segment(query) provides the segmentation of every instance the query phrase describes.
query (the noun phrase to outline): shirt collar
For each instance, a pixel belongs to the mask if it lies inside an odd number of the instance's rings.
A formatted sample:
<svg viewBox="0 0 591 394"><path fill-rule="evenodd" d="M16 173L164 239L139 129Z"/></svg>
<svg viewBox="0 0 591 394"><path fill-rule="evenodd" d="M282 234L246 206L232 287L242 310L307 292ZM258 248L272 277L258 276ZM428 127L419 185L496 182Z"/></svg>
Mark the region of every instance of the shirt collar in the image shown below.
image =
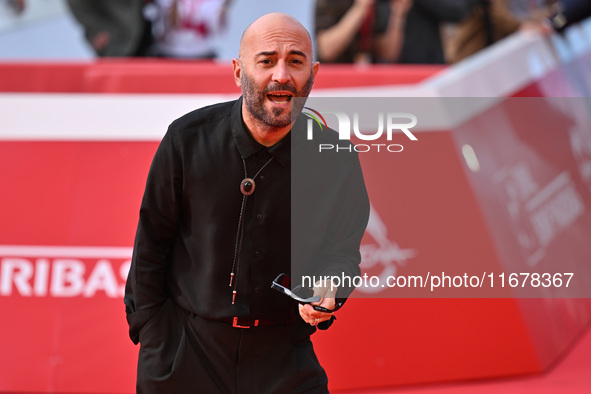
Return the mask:
<svg viewBox="0 0 591 394"><path fill-rule="evenodd" d="M247 130L242 118L242 105L243 97L241 96L234 104L231 111L231 126L233 137L242 160L262 150L266 149L280 165L285 166L290 165L291 151L291 132L283 139L274 145L268 148L256 141Z"/></svg>

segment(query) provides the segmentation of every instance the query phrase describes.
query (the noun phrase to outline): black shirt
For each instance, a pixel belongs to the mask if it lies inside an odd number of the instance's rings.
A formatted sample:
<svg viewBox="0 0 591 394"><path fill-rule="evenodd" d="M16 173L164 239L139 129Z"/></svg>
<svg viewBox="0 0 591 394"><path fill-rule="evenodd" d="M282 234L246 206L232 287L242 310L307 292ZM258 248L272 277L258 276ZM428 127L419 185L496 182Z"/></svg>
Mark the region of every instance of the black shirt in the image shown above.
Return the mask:
<svg viewBox="0 0 591 394"><path fill-rule="evenodd" d="M295 138L295 129L281 141L268 148L256 142L245 128L241 113L242 99L192 111L171 124L156 153L150 169L142 202L131 267L126 287L125 301L131 337L136 341L139 330L168 298L186 310L208 319L219 320L235 316L277 322L287 322L297 317L296 304L288 297L270 288L271 281L280 273L290 273L292 256L301 263L302 271L317 274L359 274L359 244L367 223L368 203L357 155L342 155L335 167L327 166L310 177L304 176L311 161L301 159L307 156L306 148L297 150L297 161L304 163L292 178L292 149L303 144L304 138ZM243 237L237 236L243 196L240 190L241 181L245 178L243 160L248 178L255 178L255 192L247 198L243 214L244 222ZM233 305L230 277L237 249L241 259L235 270L236 298ZM336 139L335 133L324 132L320 138ZM319 186L309 183L326 176L331 173ZM339 240L327 247L326 239ZM357 193L347 193L346 187L354 188ZM292 195L292 179L297 190ZM331 174L338 167L339 175ZM292 197L297 200L292 208Z"/></svg>

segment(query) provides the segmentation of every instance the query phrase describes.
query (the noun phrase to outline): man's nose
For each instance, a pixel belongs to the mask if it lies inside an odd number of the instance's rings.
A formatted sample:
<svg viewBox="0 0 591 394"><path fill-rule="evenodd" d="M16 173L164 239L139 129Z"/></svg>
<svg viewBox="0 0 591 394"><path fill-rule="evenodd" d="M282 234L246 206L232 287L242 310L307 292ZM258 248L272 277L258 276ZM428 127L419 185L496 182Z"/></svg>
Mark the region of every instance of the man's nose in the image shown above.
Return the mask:
<svg viewBox="0 0 591 394"><path fill-rule="evenodd" d="M279 61L274 69L273 77L273 81L280 83L284 83L288 82L291 78L288 67L284 61Z"/></svg>

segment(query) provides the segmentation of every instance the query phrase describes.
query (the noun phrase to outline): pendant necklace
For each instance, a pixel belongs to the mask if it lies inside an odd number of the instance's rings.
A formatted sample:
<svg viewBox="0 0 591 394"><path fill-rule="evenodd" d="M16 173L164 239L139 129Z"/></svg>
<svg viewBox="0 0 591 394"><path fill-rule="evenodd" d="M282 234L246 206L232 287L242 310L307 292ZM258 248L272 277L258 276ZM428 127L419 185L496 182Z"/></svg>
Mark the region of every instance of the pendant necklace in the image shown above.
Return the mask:
<svg viewBox="0 0 591 394"><path fill-rule="evenodd" d="M244 217L247 198L254 193L256 185L255 180L260 173L273 159L272 156L255 174L252 178L248 177L245 160L243 158L242 161L244 172L244 178L240 184L240 190L243 195L236 238L236 239L232 270L230 276L229 288L233 286L232 297L232 304L235 304L237 289L237 282L240 264L240 258L243 238L244 236Z"/></svg>

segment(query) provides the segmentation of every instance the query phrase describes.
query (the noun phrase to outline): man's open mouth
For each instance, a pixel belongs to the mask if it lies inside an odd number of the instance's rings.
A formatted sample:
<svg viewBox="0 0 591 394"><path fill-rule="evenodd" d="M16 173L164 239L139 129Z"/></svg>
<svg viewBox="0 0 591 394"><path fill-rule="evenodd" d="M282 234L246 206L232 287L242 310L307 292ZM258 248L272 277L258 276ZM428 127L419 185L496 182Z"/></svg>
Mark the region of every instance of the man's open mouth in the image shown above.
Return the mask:
<svg viewBox="0 0 591 394"><path fill-rule="evenodd" d="M281 104L288 103L290 102L293 95L290 93L267 93L267 98L271 101L275 103Z"/></svg>

